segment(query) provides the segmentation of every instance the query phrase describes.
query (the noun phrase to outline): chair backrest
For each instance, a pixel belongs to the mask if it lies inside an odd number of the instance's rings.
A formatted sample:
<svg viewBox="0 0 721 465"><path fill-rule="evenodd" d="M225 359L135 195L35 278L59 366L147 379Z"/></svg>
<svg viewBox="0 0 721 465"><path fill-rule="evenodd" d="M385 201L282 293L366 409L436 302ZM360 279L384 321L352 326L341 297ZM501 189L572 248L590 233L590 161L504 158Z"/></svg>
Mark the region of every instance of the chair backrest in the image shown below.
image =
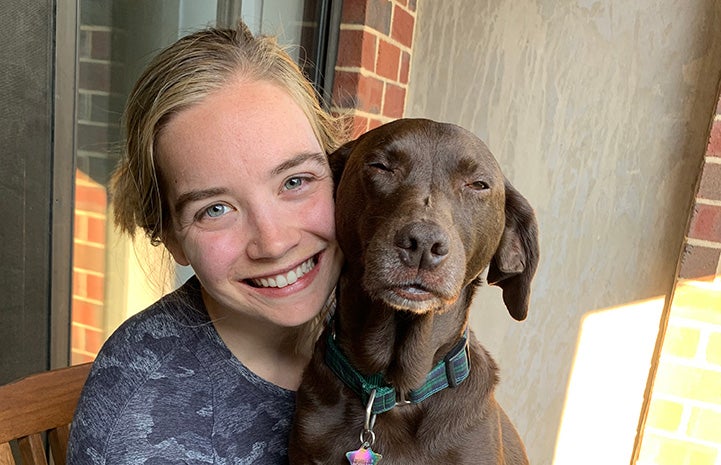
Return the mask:
<svg viewBox="0 0 721 465"><path fill-rule="evenodd" d="M91 363L58 369L32 375L15 382L0 386L0 465L15 464L11 450L10 442L16 439L23 465L47 465L46 454L42 434L46 432L50 450L55 465L65 465L69 428L82 388L88 375Z"/></svg>

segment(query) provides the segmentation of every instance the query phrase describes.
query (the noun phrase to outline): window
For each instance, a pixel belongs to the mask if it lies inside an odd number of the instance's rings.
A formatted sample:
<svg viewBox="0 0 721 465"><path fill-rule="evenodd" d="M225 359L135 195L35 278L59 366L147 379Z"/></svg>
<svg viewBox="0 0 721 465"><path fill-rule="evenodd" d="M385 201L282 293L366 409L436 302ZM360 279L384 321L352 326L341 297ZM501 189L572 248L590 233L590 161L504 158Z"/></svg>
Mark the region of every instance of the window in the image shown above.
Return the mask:
<svg viewBox="0 0 721 465"><path fill-rule="evenodd" d="M136 0L80 0L79 5L78 58L78 83L76 93L76 162L72 304L71 359L73 364L92 360L107 336L127 317L147 306L186 278L190 271L179 269L165 273L156 271L166 269L162 247L151 247L142 236L134 244L114 231L107 186L121 146L120 119L126 96L145 65L159 50L183 35L212 24L231 25L241 16L255 33L276 35L282 44L295 44L292 55L301 62L321 95L327 95L331 84L326 79L326 57L330 55L335 40L330 32L338 29L330 24L338 16L339 2L316 0L223 0L198 2L193 0L155 0L151 2Z"/></svg>

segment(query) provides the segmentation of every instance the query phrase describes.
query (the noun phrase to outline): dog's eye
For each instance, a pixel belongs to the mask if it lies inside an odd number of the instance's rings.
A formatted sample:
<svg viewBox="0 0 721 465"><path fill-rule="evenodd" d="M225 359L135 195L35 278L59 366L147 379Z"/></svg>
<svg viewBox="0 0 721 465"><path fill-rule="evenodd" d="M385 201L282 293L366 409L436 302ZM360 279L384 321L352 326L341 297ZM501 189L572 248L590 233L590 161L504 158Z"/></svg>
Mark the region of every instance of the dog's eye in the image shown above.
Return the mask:
<svg viewBox="0 0 721 465"><path fill-rule="evenodd" d="M476 180L476 181L469 183L467 186L474 190L475 190L479 191L488 189L491 187L485 182L480 180Z"/></svg>
<svg viewBox="0 0 721 465"><path fill-rule="evenodd" d="M384 163L380 162L372 162L367 165L371 168L387 172L391 172L393 171L391 167L390 167Z"/></svg>

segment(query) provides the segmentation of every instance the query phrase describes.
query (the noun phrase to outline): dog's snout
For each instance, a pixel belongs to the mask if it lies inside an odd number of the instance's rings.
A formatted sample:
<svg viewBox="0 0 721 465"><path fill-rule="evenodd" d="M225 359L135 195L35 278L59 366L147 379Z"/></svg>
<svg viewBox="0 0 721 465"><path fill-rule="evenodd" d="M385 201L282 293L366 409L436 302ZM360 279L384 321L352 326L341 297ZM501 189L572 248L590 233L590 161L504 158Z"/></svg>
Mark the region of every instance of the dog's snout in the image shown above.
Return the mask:
<svg viewBox="0 0 721 465"><path fill-rule="evenodd" d="M420 269L433 269L440 265L445 259L449 252L449 239L447 235L440 226L432 223L419 222L415 222L406 225L397 232L395 239L395 244L398 248L401 261L407 266Z"/></svg>

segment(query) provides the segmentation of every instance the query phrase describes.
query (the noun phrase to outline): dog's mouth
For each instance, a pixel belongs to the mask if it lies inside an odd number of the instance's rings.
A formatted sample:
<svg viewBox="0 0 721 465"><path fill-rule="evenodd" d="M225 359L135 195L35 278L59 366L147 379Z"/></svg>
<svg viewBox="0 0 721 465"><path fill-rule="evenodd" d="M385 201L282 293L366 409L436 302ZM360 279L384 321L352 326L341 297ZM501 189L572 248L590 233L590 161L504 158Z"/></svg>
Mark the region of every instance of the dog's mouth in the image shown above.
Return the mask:
<svg viewBox="0 0 721 465"><path fill-rule="evenodd" d="M415 284L415 285L402 286L389 289L390 291L398 295L399 297L413 301L426 301L435 298L435 294L423 286Z"/></svg>
<svg viewBox="0 0 721 465"><path fill-rule="evenodd" d="M382 300L388 305L399 310L411 311L417 313L423 313L436 310L447 305L449 299L439 292L429 288L419 283L412 283L387 287L376 293L376 296Z"/></svg>

